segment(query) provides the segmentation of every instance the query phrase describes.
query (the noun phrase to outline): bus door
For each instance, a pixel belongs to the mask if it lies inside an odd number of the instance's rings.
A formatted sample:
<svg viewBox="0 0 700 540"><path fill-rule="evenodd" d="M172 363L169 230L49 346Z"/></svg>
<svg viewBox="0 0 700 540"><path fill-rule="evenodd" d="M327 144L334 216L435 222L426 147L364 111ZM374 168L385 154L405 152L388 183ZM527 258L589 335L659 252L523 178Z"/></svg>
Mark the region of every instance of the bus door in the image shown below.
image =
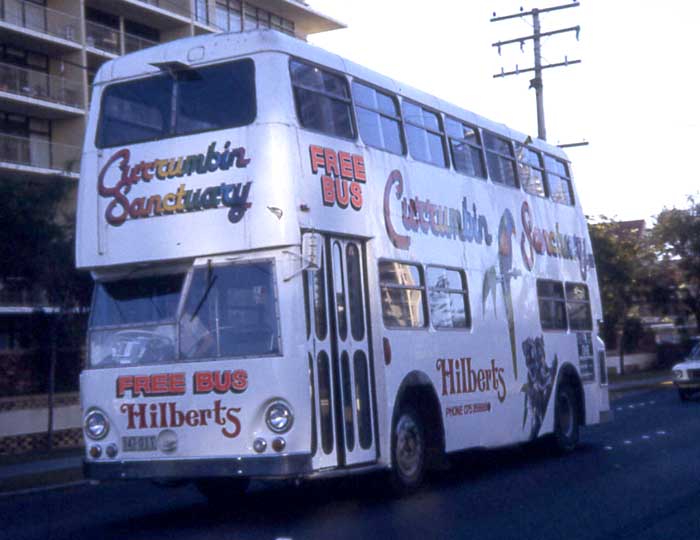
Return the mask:
<svg viewBox="0 0 700 540"><path fill-rule="evenodd" d="M355 465L375 461L377 456L374 416L375 399L370 357L369 328L365 275L365 241L322 235L319 250L319 270L306 270L304 278L307 319L310 323L308 345L313 397L313 418L312 446L314 468Z"/></svg>

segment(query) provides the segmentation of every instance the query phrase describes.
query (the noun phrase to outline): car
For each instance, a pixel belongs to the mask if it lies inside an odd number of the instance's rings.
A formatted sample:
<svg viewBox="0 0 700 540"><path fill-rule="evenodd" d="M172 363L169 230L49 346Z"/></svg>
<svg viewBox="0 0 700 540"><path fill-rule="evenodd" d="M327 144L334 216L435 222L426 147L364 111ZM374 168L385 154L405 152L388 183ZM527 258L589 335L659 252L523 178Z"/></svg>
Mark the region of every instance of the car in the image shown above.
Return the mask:
<svg viewBox="0 0 700 540"><path fill-rule="evenodd" d="M691 397L694 393L700 391L700 338L694 338L692 348L688 356L681 363L677 364L672 367L674 385L677 389L681 400L685 401Z"/></svg>

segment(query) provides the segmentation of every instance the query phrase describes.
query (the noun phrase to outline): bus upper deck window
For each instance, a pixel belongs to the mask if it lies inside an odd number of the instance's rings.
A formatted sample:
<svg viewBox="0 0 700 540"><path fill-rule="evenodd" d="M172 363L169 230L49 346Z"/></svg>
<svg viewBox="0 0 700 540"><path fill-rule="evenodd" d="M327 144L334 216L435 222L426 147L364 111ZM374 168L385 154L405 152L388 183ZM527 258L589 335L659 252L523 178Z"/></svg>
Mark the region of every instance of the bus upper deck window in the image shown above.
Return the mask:
<svg viewBox="0 0 700 540"><path fill-rule="evenodd" d="M444 133L439 115L409 101L403 101L402 108L408 146L410 155L415 159L442 167L448 167L448 162L444 142Z"/></svg>
<svg viewBox="0 0 700 540"><path fill-rule="evenodd" d="M569 205L573 205L574 201L571 183L571 178L568 166L564 161L545 155L544 160L545 168L549 185L551 199L558 203Z"/></svg>
<svg viewBox="0 0 700 540"><path fill-rule="evenodd" d="M516 171L515 159L512 146L509 140L495 135L488 132L484 132L484 142L486 150L488 170L492 181L496 183L502 184L513 187L519 187Z"/></svg>
<svg viewBox="0 0 700 540"><path fill-rule="evenodd" d="M357 82L353 82L352 87L359 130L363 141L368 145L400 155L404 154L404 146L401 133L401 126L399 109L394 97Z"/></svg>
<svg viewBox="0 0 700 540"><path fill-rule="evenodd" d="M517 164L520 182L526 192L541 197L546 197L546 191L544 181L544 169L541 154L518 143L515 143L515 150L518 162Z"/></svg>
<svg viewBox="0 0 700 540"><path fill-rule="evenodd" d="M301 126L330 135L351 139L355 137L352 119L350 93L346 79L342 76L293 59L290 63L291 77L296 105L297 113Z"/></svg>
<svg viewBox="0 0 700 540"><path fill-rule="evenodd" d="M474 177L483 178L487 177L483 156L481 140L478 129L472 127L447 117L445 124L454 167L458 171Z"/></svg>
<svg viewBox="0 0 700 540"><path fill-rule="evenodd" d="M112 147L207 131L237 127L252 123L256 114L254 64L250 58L236 61L162 74L108 86L103 93L96 143L97 148Z"/></svg>

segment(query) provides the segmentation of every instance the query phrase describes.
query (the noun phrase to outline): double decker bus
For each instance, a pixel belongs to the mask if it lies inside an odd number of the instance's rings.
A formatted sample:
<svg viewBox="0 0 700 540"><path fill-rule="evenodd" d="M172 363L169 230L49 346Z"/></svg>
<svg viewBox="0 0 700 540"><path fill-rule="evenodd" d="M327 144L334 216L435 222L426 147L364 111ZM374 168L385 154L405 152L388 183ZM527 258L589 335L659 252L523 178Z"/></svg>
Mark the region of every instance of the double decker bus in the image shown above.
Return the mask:
<svg viewBox="0 0 700 540"><path fill-rule="evenodd" d="M89 359L81 377L87 476L94 479L192 479L205 492L244 490L251 478L310 478L386 469L397 489L409 491L419 486L427 469L455 451L517 444L545 436L562 452L575 448L580 426L598 424L610 416L603 342L597 337L602 311L587 225L574 188L569 161L562 150L394 81L305 42L268 30L194 37L168 43L106 62L96 75L82 161L77 216L77 265L93 274L95 285L88 337Z"/></svg>

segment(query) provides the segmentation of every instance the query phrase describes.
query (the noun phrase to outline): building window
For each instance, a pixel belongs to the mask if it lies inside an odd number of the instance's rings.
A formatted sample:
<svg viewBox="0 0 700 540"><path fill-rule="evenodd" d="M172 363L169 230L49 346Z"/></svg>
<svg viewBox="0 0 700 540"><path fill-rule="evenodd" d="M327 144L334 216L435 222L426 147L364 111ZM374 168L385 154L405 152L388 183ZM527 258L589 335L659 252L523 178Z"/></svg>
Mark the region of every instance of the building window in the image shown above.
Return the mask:
<svg viewBox="0 0 700 540"><path fill-rule="evenodd" d="M355 137L352 119L350 94L346 79L342 76L293 59L290 63L291 76L298 118L302 127L330 135L351 139Z"/></svg>
<svg viewBox="0 0 700 540"><path fill-rule="evenodd" d="M410 155L416 160L447 168L448 164L445 148L445 140L441 120L439 115L409 101L403 101L402 108L408 146Z"/></svg>
<svg viewBox="0 0 700 540"><path fill-rule="evenodd" d="M446 132L448 137L452 160L455 170L466 174L473 177L483 178L487 177L483 154L481 139L477 128L462 123L448 117L445 122Z"/></svg>
<svg viewBox="0 0 700 540"><path fill-rule="evenodd" d="M401 155L405 152L401 132L400 114L395 97L358 82L353 82L352 88L359 131L363 140L367 145Z"/></svg>
<svg viewBox="0 0 700 540"><path fill-rule="evenodd" d="M207 0L195 0L194 6L195 8L195 18L198 22L206 24L210 23L209 22L208 11Z"/></svg>
<svg viewBox="0 0 700 540"><path fill-rule="evenodd" d="M592 330L592 322L590 302L588 287L584 284L572 283L567 283L565 287L566 291L566 304L570 330Z"/></svg>
<svg viewBox="0 0 700 540"><path fill-rule="evenodd" d="M574 205L574 200L571 183L571 177L567 163L563 161L553 157L545 155L544 160L548 183L549 183L550 195L555 202L568 205Z"/></svg>
<svg viewBox="0 0 700 540"><path fill-rule="evenodd" d="M567 330L566 305L564 295L563 283L557 281L543 280L537 280L537 287L538 300L541 324L543 330Z"/></svg>
<svg viewBox="0 0 700 540"><path fill-rule="evenodd" d="M216 26L225 31L240 32L242 23L241 14L241 4L240 0L217 0L216 5Z"/></svg>
<svg viewBox="0 0 700 540"><path fill-rule="evenodd" d="M442 329L451 328L467 328L471 326L471 322L466 279L463 271L434 266L430 266L426 269L428 289L428 299L430 310L431 322L434 328Z"/></svg>
<svg viewBox="0 0 700 540"><path fill-rule="evenodd" d="M393 261L380 261L378 266L383 317L385 326L391 328L399 328L422 327L426 326L425 309L425 287L420 266Z"/></svg>
<svg viewBox="0 0 700 540"><path fill-rule="evenodd" d="M488 132L484 132L484 140L489 174L493 182L513 187L518 187L518 183L516 171L516 164L512 146L509 140Z"/></svg>
<svg viewBox="0 0 700 540"><path fill-rule="evenodd" d="M516 151L518 173L521 184L524 190L528 193L541 197L546 197L546 191L544 181L544 168L541 154L518 143L515 143Z"/></svg>

